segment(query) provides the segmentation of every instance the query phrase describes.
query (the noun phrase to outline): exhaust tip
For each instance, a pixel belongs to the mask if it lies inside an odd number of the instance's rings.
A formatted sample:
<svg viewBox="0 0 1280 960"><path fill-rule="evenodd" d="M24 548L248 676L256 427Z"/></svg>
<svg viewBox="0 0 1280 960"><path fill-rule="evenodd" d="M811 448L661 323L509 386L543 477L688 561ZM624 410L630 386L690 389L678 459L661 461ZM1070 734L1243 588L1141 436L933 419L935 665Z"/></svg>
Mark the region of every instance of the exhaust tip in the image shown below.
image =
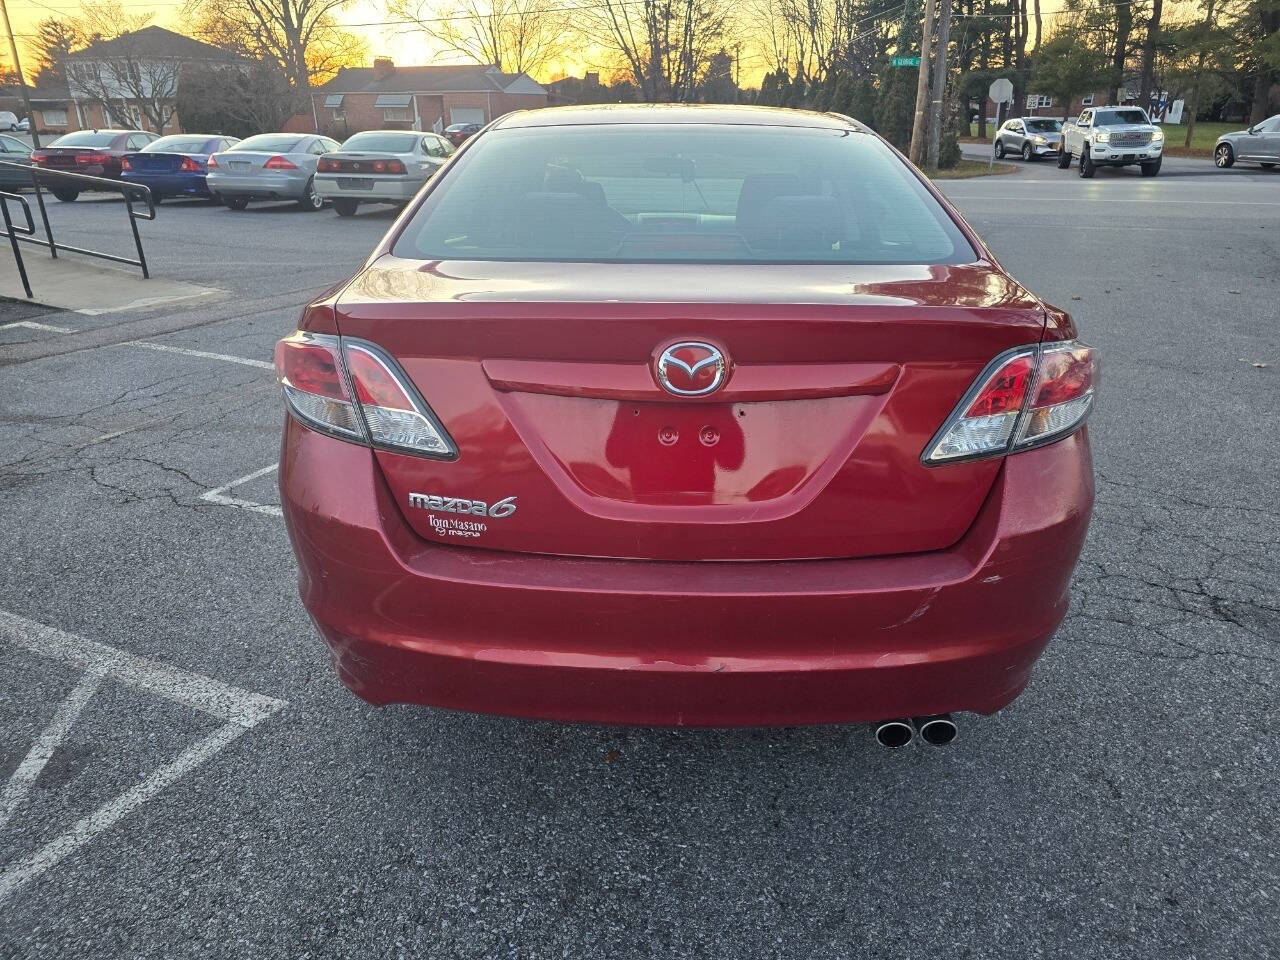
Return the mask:
<svg viewBox="0 0 1280 960"><path fill-rule="evenodd" d="M893 749L905 747L912 741L915 731L910 721L903 719L895 719L883 722L876 727L875 734L876 741L882 746Z"/></svg>
<svg viewBox="0 0 1280 960"><path fill-rule="evenodd" d="M913 718L912 722L921 737L925 742L935 746L941 746L949 744L955 740L958 733L958 727L949 714L935 715Z"/></svg>

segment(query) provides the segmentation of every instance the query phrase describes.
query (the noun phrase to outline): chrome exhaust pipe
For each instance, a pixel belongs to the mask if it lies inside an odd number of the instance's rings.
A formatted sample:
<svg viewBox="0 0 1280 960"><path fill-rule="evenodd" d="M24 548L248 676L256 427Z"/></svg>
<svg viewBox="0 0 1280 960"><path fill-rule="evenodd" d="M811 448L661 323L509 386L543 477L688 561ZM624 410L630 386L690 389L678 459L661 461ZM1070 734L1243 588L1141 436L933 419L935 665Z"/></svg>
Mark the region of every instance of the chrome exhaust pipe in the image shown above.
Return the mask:
<svg viewBox="0 0 1280 960"><path fill-rule="evenodd" d="M941 746L949 744L954 741L958 733L958 729L950 714L939 714L912 718L912 724L926 743L936 746Z"/></svg>
<svg viewBox="0 0 1280 960"><path fill-rule="evenodd" d="M882 722L876 727L875 738L880 745L892 749L897 749L909 745L914 737L915 731L911 721L904 719L894 719Z"/></svg>

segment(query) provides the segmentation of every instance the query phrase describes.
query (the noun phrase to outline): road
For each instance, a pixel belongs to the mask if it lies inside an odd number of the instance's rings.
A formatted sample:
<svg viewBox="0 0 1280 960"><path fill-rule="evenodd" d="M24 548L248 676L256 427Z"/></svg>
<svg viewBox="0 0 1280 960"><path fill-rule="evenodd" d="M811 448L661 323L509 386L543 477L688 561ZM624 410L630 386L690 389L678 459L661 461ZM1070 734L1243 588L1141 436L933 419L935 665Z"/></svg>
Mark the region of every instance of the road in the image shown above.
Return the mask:
<svg viewBox="0 0 1280 960"><path fill-rule="evenodd" d="M0 368L0 555L0 783L0 957L565 957L578 958L1269 957L1280 955L1276 705L1280 632L1280 334L1280 175L1185 163L1152 180L1106 170L1089 182L1047 164L1007 176L948 182L944 190L1021 281L1070 311L1103 358L1102 400L1092 422L1099 500L1068 618L1023 698L994 718L964 717L953 748L883 751L865 728L690 731L567 726L364 705L342 690L300 604L273 483L282 409L267 361L306 297L352 270L390 222L389 213L341 221L333 215L166 204L144 235L157 273L229 289L230 299L155 322L170 333L76 349L123 318L9 309L1 317L70 331L10 326L0 339L25 341L36 358ZM78 203L54 212L68 236L107 240L125 226L115 203Z"/></svg>

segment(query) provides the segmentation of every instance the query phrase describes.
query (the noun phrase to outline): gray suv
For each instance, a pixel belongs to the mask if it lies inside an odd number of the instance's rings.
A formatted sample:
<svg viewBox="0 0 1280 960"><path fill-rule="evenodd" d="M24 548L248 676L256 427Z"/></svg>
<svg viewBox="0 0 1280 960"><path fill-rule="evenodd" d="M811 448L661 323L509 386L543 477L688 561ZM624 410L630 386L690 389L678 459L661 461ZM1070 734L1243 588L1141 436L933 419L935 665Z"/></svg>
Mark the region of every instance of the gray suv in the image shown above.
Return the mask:
<svg viewBox="0 0 1280 960"><path fill-rule="evenodd" d="M1280 113L1245 130L1228 133L1221 136L1215 145L1214 154L1215 165L1219 168L1230 168L1237 160L1255 162L1264 168L1271 169L1280 163Z"/></svg>
<svg viewBox="0 0 1280 960"><path fill-rule="evenodd" d="M1033 116L1009 119L997 131L993 146L995 157L1002 158L1007 154L1020 155L1025 162L1044 157L1056 157L1060 149L1062 122L1053 118Z"/></svg>

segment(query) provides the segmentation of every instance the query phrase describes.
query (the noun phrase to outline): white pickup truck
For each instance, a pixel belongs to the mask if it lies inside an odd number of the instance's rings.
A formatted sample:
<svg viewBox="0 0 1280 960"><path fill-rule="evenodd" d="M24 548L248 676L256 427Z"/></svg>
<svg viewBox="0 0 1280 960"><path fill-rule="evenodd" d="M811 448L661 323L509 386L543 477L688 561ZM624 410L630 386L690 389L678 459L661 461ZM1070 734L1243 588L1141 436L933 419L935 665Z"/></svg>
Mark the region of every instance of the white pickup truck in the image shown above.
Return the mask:
<svg viewBox="0 0 1280 960"><path fill-rule="evenodd" d="M1099 166L1121 166L1140 164L1143 177L1156 176L1160 170L1164 138L1163 131L1150 121L1145 111L1137 107L1099 107L1084 109L1078 117L1063 124L1062 145L1058 158L1058 168L1067 169L1073 156L1078 157L1080 177L1091 178Z"/></svg>

